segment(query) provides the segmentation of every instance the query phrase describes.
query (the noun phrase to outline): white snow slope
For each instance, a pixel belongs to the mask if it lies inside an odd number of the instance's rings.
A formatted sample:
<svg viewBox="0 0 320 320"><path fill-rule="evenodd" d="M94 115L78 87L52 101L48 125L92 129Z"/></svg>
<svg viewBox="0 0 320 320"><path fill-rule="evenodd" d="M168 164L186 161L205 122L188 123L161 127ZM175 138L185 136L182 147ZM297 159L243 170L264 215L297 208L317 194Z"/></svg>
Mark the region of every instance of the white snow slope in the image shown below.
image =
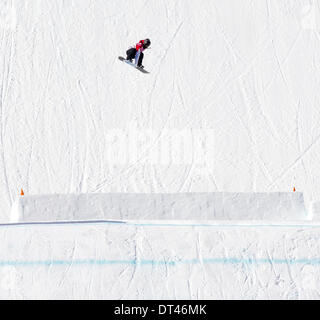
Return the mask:
<svg viewBox="0 0 320 320"><path fill-rule="evenodd" d="M319 299L320 275L319 271L320 261L320 225L251 225L215 224L197 225L153 223L130 222L126 223L115 223L53 224L18 226L1 226L0 254L6 251L6 259L1 256L0 267L0 298L21 299L220 299Z"/></svg>
<svg viewBox="0 0 320 320"><path fill-rule="evenodd" d="M310 200L320 200L320 118L319 107L320 63L319 2L306 0L241 0L148 0L119 0L115 1L95 0L64 1L60 0L1 0L0 48L0 221L8 221L10 208L21 188L28 194L107 192L127 192L292 191L294 186ZM146 51L144 65L151 74L145 75L119 61L117 57L124 54L127 48L146 36L152 40L151 50Z"/></svg>
<svg viewBox="0 0 320 320"><path fill-rule="evenodd" d="M320 225L316 222L249 222L149 221L61 223L10 225L10 209L21 189L27 194L136 193L261 192L303 191L306 201L313 201L312 212L319 217L320 183L320 10L318 0L148 0L0 0L0 221L5 224L0 225L0 298L139 298L165 298L320 299ZM143 74L118 60L128 47L147 37L152 40L151 50L146 50L144 64L150 75Z"/></svg>

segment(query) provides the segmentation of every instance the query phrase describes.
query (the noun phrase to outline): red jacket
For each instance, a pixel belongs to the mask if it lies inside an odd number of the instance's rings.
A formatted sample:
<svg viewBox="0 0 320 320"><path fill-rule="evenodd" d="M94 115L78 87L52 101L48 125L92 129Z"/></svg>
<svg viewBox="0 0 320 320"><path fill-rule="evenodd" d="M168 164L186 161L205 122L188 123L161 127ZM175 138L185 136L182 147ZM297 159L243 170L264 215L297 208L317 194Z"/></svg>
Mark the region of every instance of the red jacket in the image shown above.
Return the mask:
<svg viewBox="0 0 320 320"><path fill-rule="evenodd" d="M136 45L136 49L137 51L140 50L140 52L144 51L144 46L143 48L144 40L140 40Z"/></svg>

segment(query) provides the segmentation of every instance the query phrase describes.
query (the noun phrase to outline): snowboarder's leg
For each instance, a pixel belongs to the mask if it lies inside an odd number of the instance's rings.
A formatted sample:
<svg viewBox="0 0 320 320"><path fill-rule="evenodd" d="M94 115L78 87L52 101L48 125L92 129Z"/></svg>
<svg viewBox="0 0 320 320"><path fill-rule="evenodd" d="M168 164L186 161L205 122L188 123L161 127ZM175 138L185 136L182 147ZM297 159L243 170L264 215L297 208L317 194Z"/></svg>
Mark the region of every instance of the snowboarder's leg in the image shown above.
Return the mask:
<svg viewBox="0 0 320 320"><path fill-rule="evenodd" d="M138 58L138 61L137 65L138 67L142 67L143 69L142 63L144 56L145 55L141 52Z"/></svg>
<svg viewBox="0 0 320 320"><path fill-rule="evenodd" d="M133 58L134 59L136 55L136 51L138 51L134 48L129 48L131 49L128 49L126 53L127 55L126 61L127 60L129 60L131 63Z"/></svg>

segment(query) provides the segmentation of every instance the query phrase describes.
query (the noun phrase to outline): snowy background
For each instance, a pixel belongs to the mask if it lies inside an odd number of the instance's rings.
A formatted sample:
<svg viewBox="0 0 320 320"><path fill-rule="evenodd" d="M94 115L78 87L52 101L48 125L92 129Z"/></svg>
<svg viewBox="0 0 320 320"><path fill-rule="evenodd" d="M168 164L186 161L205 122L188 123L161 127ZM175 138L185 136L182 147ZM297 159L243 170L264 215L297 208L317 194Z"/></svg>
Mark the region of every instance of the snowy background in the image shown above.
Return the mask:
<svg viewBox="0 0 320 320"><path fill-rule="evenodd" d="M0 269L0 299L319 299L320 276L319 269L319 228L311 225L292 226L216 225L172 225L168 226L142 223L132 223L122 224L106 223L92 224L81 224L18 226L2 226L0 232L5 236L0 243L0 252L6 252L7 262L1 260Z"/></svg>
<svg viewBox="0 0 320 320"><path fill-rule="evenodd" d="M158 192L259 191L303 191L307 199L320 200L320 49L319 1L301 0L226 0L133 0L106 1L102 0L0 0L0 221L8 221L11 206L22 188L28 194L107 192ZM145 52L144 66L151 74L145 75L120 62L117 58L139 40L149 37L152 42L151 49Z"/></svg>
<svg viewBox="0 0 320 320"><path fill-rule="evenodd" d="M292 189L303 192L306 202L320 200L320 1L307 0L0 0L0 223L0 299L72 299L76 298L129 299L320 299L320 285L320 204L316 203L314 212L319 215L313 221L305 221L310 212L303 207L302 195ZM259 221L210 221L206 192L292 192L286 195L272 193L258 201L255 195L228 194L221 200L234 199L220 219L250 219L254 217ZM150 74L143 74L118 60L131 45L144 38L152 39L151 50L146 50L144 64ZM20 225L7 223L14 218L37 221L50 220L53 214L62 220L79 219L79 213L88 218L86 208L95 208L90 213L121 220L135 213L136 221L72 222L56 222ZM171 194L152 196L140 206L138 197L124 193ZM178 221L153 220L159 217L187 219ZM100 198L99 193L121 193ZM220 198L221 194L209 195L210 200ZM27 197L18 197L22 187ZM16 217L9 216L12 204ZM295 201L286 201L292 195Z"/></svg>

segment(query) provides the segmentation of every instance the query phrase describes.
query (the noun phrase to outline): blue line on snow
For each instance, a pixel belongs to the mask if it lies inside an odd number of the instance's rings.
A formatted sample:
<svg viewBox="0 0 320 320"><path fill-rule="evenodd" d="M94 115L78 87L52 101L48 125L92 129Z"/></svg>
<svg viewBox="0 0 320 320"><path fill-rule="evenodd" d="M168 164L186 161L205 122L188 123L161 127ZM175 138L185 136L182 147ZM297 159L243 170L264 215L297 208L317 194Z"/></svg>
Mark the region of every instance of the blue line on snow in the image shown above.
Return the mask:
<svg viewBox="0 0 320 320"><path fill-rule="evenodd" d="M189 265L202 264L215 264L230 265L241 264L250 265L273 264L302 265L300 264L320 265L320 258L306 259L308 258L300 259L273 259L261 258L257 259L251 258L209 258L207 259L195 259L171 261L159 260L103 260L90 259L76 260L54 260L32 261L0 261L0 267L6 267L10 266L19 267L46 266L61 266L84 265L121 265L144 266L175 266L183 264Z"/></svg>

